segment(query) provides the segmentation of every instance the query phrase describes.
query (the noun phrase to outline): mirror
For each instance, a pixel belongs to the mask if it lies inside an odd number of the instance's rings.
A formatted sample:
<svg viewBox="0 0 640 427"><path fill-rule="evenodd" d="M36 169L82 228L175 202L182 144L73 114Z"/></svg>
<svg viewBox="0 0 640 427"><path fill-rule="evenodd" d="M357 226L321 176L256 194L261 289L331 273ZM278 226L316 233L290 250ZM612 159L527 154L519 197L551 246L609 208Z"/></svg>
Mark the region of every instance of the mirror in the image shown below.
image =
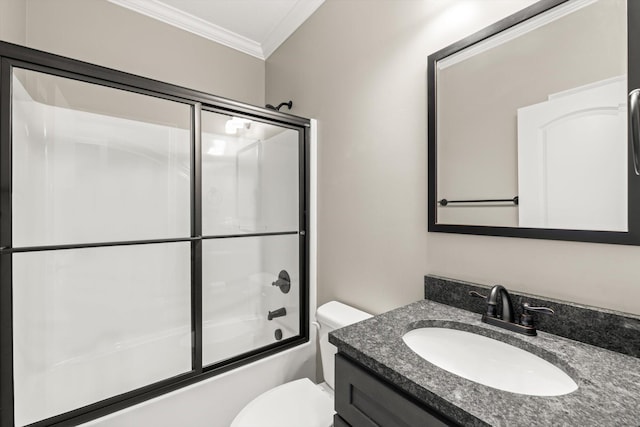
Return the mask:
<svg viewBox="0 0 640 427"><path fill-rule="evenodd" d="M639 13L625 0L544 0L430 56L429 63L429 231L438 231L622 243L633 243L636 182L629 170L632 155L628 147L628 97L632 67L636 63L627 21Z"/></svg>

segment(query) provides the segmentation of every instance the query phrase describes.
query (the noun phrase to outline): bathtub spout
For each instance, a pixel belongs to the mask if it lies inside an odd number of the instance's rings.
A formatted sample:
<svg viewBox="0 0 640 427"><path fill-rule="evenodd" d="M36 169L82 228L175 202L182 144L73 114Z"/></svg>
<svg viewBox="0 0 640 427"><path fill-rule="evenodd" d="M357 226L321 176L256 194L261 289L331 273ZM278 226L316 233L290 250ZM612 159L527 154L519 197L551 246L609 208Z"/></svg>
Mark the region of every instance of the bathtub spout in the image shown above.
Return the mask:
<svg viewBox="0 0 640 427"><path fill-rule="evenodd" d="M286 315L286 309L283 307L273 311L269 311L267 317L269 321L273 319L278 317L282 317Z"/></svg>

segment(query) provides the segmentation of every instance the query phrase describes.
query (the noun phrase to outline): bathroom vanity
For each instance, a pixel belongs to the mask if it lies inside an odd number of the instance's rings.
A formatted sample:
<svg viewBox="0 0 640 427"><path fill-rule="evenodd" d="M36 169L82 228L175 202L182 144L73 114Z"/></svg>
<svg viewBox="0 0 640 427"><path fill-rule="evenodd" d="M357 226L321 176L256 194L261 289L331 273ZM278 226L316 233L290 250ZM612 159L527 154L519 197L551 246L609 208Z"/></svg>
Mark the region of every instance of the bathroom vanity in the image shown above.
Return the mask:
<svg viewBox="0 0 640 427"><path fill-rule="evenodd" d="M336 331L330 335L330 342L337 346L339 352L336 358L336 426L438 426L453 425L476 426L513 426L518 425L541 426L560 425L583 426L598 425L637 426L640 419L640 361L638 357L640 318L558 302L563 307L556 314L555 322L562 323L560 316L569 310L591 318L576 335L579 340L582 335L597 336L599 328L614 341L603 343L608 348L615 347L616 328L623 328L622 334L630 334L634 339L621 344L625 354L539 330L537 336L529 337L483 323L479 313L425 299ZM557 396L533 396L509 392L486 386L451 373L423 359L404 343L402 337L408 331L424 327L441 327L468 331L515 346L550 362L572 378L579 387L573 392ZM451 296L453 306L469 298L466 285L459 285ZM566 319L569 326L584 319ZM616 327L606 322L615 317ZM483 364L481 359L477 366L482 369ZM439 282L432 277L426 281Z"/></svg>
<svg viewBox="0 0 640 427"><path fill-rule="evenodd" d="M344 355L338 354L335 361L336 374L335 407L338 413L334 419L334 426L404 426L430 426L437 427L455 424L424 403L415 400L400 391L363 366Z"/></svg>

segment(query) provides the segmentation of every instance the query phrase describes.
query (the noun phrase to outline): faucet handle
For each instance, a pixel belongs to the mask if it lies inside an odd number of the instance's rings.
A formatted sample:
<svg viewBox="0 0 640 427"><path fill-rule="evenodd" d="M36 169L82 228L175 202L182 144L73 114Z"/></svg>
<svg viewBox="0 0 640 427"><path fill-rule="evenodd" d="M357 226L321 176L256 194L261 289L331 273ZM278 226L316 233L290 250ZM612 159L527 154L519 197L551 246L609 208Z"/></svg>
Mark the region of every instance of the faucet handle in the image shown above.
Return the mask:
<svg viewBox="0 0 640 427"><path fill-rule="evenodd" d="M532 313L539 313L544 314L551 315L555 314L554 310L550 308L546 307L531 306L528 302L522 303L523 311L521 316L520 323L524 326L528 326L533 327L533 318Z"/></svg>
<svg viewBox="0 0 640 427"><path fill-rule="evenodd" d="M487 295L483 295L475 291L469 291L469 295L473 297L487 299Z"/></svg>
<svg viewBox="0 0 640 427"><path fill-rule="evenodd" d="M533 312L551 315L555 314L554 310L550 308L546 307L540 307L532 306L527 302L526 301L523 305L523 310L526 312Z"/></svg>

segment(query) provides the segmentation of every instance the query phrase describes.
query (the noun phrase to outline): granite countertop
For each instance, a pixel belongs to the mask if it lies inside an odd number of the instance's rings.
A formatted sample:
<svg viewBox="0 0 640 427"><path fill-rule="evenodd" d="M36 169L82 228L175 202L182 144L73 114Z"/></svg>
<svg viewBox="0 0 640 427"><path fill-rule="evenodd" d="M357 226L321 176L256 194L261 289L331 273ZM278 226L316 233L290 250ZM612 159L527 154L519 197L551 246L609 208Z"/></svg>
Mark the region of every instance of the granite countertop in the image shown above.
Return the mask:
<svg viewBox="0 0 640 427"><path fill-rule="evenodd" d="M422 300L329 333L329 339L340 351L418 400L465 426L514 426L518 425L539 426L640 426L640 359L554 335L539 331L538 336L528 337L480 322L480 315L461 309L427 300ZM402 340L403 333L424 326L439 326L470 331L505 342L533 353L563 369L578 385L579 389L567 395L550 397L529 396L499 390L470 381L435 366L414 353Z"/></svg>

